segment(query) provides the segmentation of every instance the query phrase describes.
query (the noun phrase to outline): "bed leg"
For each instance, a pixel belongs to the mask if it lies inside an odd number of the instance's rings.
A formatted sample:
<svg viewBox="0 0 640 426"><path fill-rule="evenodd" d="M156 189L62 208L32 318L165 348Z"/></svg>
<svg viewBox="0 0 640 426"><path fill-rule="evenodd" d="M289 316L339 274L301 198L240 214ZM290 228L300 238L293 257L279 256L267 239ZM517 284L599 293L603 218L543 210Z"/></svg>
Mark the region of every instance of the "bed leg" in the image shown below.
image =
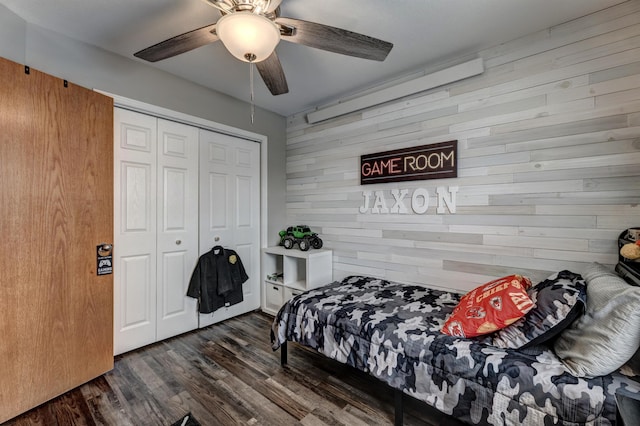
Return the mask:
<svg viewBox="0 0 640 426"><path fill-rule="evenodd" d="M287 343L285 340L285 342L281 344L280 348L281 352L281 365L282 367L286 366L287 362Z"/></svg>
<svg viewBox="0 0 640 426"><path fill-rule="evenodd" d="M403 426L403 392L400 390L394 388L394 393L395 415L394 426Z"/></svg>

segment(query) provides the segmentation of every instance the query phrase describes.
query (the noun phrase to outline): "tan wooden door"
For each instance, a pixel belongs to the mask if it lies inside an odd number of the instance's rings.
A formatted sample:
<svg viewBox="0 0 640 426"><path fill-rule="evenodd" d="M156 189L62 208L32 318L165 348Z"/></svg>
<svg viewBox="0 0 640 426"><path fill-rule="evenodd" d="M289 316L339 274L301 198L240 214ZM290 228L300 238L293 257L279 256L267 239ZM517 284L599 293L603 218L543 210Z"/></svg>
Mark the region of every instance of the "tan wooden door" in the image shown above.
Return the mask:
<svg viewBox="0 0 640 426"><path fill-rule="evenodd" d="M62 80L33 70L27 75L23 66L0 58L0 423L96 377L113 368L113 290L112 275L97 275L96 251L98 243L111 243L113 236L113 99L70 83L66 88Z"/></svg>

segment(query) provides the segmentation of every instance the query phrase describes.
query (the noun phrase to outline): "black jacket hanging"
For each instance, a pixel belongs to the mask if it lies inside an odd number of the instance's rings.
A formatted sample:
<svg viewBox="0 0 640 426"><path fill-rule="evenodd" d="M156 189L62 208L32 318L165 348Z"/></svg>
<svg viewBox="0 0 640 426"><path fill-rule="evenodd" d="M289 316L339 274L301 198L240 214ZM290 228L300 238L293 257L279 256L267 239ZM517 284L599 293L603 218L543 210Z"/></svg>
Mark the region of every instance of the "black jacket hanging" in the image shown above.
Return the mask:
<svg viewBox="0 0 640 426"><path fill-rule="evenodd" d="M235 251L229 249L225 249L221 246L216 246L200 257L190 280L187 296L199 299L199 313L211 313L221 307L233 305L243 301L242 284L249 278L239 257Z"/></svg>

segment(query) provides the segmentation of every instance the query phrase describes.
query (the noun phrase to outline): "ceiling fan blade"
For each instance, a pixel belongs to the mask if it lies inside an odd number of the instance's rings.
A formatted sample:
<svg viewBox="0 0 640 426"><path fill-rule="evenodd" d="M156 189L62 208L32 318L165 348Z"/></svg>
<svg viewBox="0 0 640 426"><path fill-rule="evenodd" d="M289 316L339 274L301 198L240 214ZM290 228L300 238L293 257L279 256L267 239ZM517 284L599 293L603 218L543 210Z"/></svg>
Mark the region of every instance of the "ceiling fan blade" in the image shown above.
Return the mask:
<svg viewBox="0 0 640 426"><path fill-rule="evenodd" d="M267 10L268 14L270 12L274 12L279 6L282 1L283 0L271 0L269 6Z"/></svg>
<svg viewBox="0 0 640 426"><path fill-rule="evenodd" d="M176 36L135 53L134 56L152 62L154 62L172 57L214 42L218 40L218 36L214 32L216 24L211 24L204 27L190 31L180 35Z"/></svg>
<svg viewBox="0 0 640 426"><path fill-rule="evenodd" d="M284 40L304 45L345 55L380 61L384 61L394 44L361 34L338 28L316 23L292 18L278 17L275 22L285 27L281 38ZM286 27L295 29L291 34L287 34Z"/></svg>
<svg viewBox="0 0 640 426"><path fill-rule="evenodd" d="M256 66L263 80L270 91L274 95L284 94L289 92L288 85L282 67L281 63L277 56L275 50L268 58L263 61L254 63Z"/></svg>

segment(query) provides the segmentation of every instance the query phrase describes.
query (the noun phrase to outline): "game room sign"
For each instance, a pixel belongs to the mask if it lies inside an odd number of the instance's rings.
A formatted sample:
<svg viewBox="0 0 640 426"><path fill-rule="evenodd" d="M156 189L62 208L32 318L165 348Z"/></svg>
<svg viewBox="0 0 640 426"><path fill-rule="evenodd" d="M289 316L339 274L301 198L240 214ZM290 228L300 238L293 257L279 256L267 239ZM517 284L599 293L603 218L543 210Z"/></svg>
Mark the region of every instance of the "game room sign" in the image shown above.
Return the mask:
<svg viewBox="0 0 640 426"><path fill-rule="evenodd" d="M449 178L457 177L457 140L446 142L395 150L361 156L361 184L371 184L404 181Z"/></svg>

